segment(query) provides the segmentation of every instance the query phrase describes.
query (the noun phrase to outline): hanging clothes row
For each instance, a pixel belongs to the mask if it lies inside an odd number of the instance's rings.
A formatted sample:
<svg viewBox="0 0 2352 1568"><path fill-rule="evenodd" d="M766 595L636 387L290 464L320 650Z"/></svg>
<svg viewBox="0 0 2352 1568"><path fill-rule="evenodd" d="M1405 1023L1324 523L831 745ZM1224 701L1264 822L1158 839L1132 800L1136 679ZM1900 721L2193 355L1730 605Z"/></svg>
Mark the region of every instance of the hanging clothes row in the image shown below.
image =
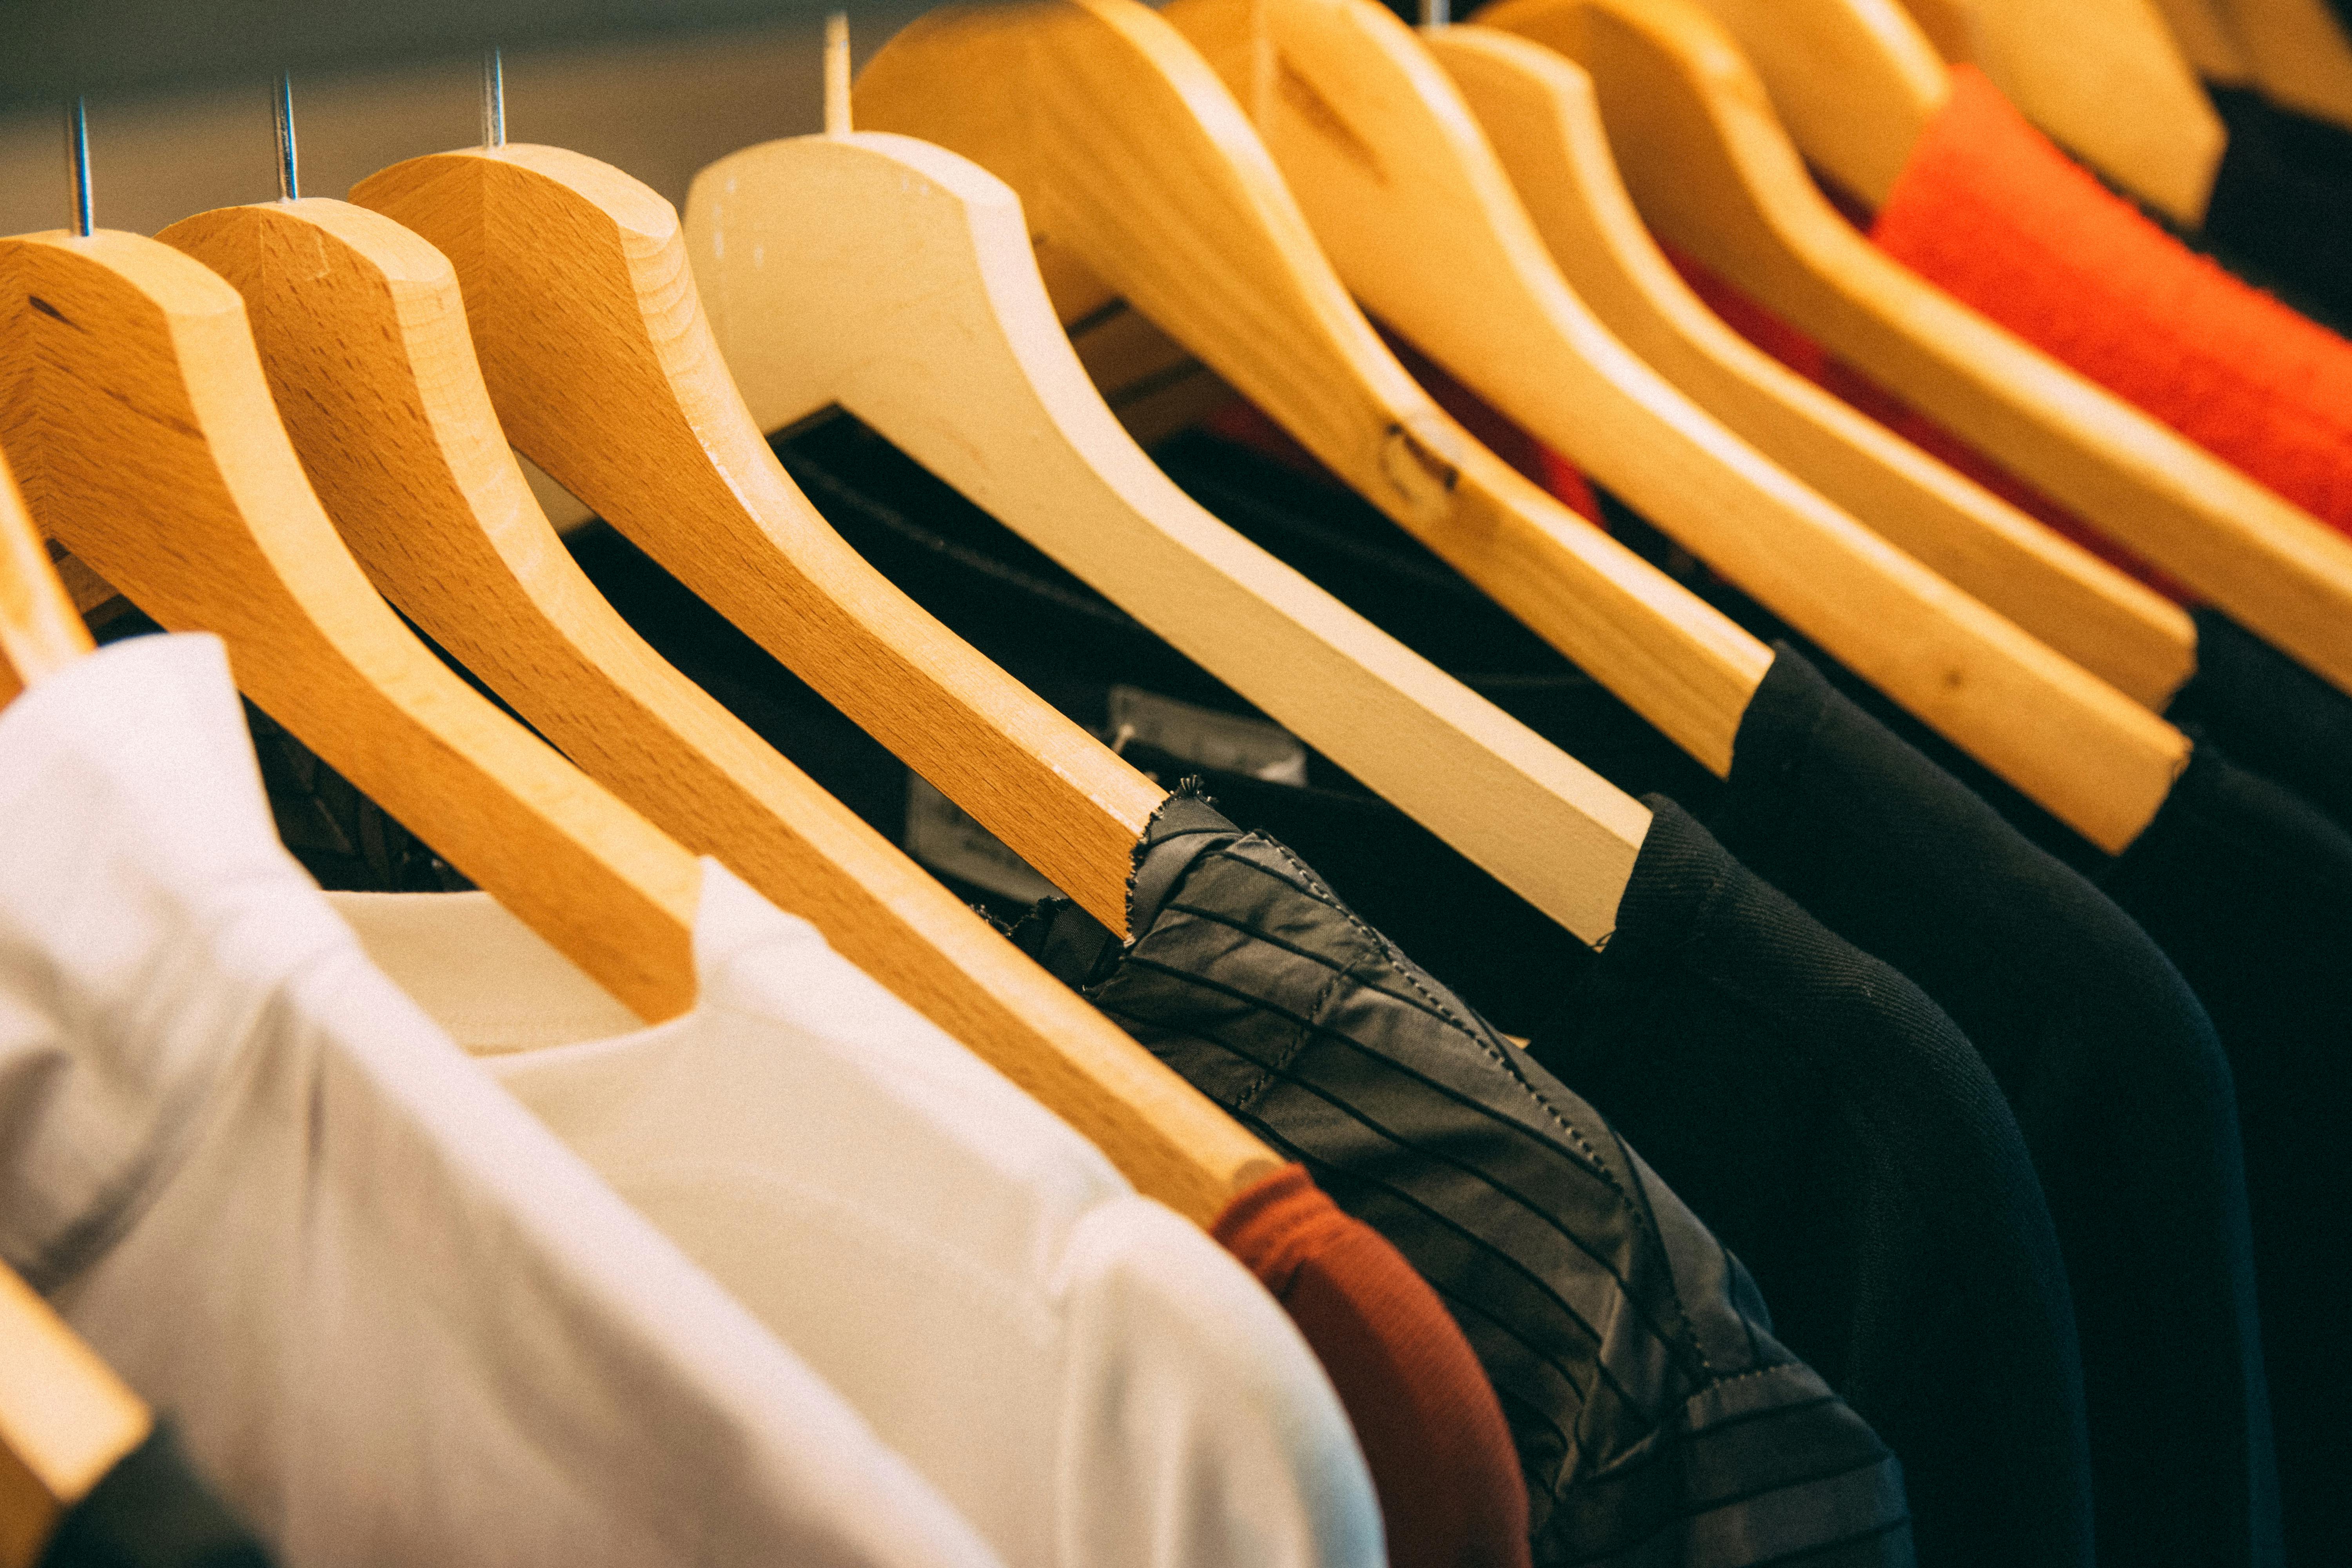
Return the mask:
<svg viewBox="0 0 2352 1568"><path fill-rule="evenodd" d="M852 65L846 19L828 24L824 132L748 146L702 169L680 207L610 163L508 135L501 58L486 59L482 144L391 164L335 199L302 194L295 82L277 84L278 202L193 213L151 237L108 229L75 104L76 225L0 241L0 1566L656 1563L1464 1568L2326 1564L2352 1552L2340 1408L2352 1010L2352 346L2337 334L2352 164L2325 84L2344 26L2318 4L1498 0L1460 21L1349 0L1024 0L930 11ZM594 514L559 533L518 455Z"/></svg>

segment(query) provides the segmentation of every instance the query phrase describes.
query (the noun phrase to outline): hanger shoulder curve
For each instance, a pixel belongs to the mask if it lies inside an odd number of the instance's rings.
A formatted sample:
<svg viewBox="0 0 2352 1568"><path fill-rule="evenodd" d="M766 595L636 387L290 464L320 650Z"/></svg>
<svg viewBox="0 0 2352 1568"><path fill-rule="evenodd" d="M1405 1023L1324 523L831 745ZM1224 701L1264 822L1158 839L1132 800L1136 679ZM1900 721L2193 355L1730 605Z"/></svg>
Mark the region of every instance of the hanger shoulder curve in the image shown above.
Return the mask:
<svg viewBox="0 0 2352 1568"><path fill-rule="evenodd" d="M685 210L689 249L714 329L758 424L773 429L838 405L1034 542L1246 698L1592 944L1605 938L1649 819L1639 805L1539 741L1204 512L1150 464L1089 384L1046 296L1018 200L1002 182L957 155L903 136L870 132L769 142L730 154L698 175Z"/></svg>
<svg viewBox="0 0 2352 1568"><path fill-rule="evenodd" d="M454 268L423 239L366 208L319 199L211 211L171 226L160 236L239 288L290 437L327 510L384 594L592 774L692 850L719 858L782 908L812 921L836 950L1086 1132L1144 1191L1205 1224L1274 1158L1262 1144L992 930L951 894L656 654L596 593L539 510L500 432L473 356Z"/></svg>
<svg viewBox="0 0 2352 1568"><path fill-rule="evenodd" d="M147 1406L26 1282L7 1266L0 1263L0 1568L32 1568L63 1515L84 1499L114 1466L149 1436L154 1421Z"/></svg>
<svg viewBox="0 0 2352 1568"><path fill-rule="evenodd" d="M0 437L37 522L166 626L215 631L227 642L240 687L321 756L644 1017L669 1017L690 1005L696 990L690 939L701 874L696 859L491 707L423 647L370 587L320 508L278 421L236 290L179 251L138 236L104 231L85 238L53 233L0 239L0 370L16 393L0 410Z"/></svg>
<svg viewBox="0 0 2352 1568"><path fill-rule="evenodd" d="M2265 94L2284 106L2352 127L2352 34L2326 0L2222 0L2233 32L2252 64L2253 78Z"/></svg>
<svg viewBox="0 0 2352 1568"><path fill-rule="evenodd" d="M2159 710L2195 668L2195 629L2186 611L1982 489L1762 353L1711 312L1657 247L1622 184L1588 75L1567 58L1514 35L1466 23L1424 35L1423 41L1465 97L1555 260L1580 295L1630 347L1769 456L1937 574L2150 709Z"/></svg>
<svg viewBox="0 0 2352 1568"><path fill-rule="evenodd" d="M1110 290L1200 354L1350 484L1711 768L1726 772L1739 718L1769 662L1769 650L1525 480L1446 418L1386 351L1339 282L1237 104L1188 44L1161 18L1131 0L1051 0L1021 7L940 7L907 27L868 62L856 87L861 122L917 136L969 157L1014 188L1042 248L1080 258Z"/></svg>
<svg viewBox="0 0 2352 1568"><path fill-rule="evenodd" d="M835 533L788 477L751 419L709 333L670 204L618 171L562 149L511 145L425 156L378 173L353 188L352 199L425 236L456 265L485 382L511 442L1108 926L1123 931L1131 851L1166 793L978 655L907 598Z"/></svg>
<svg viewBox="0 0 2352 1568"><path fill-rule="evenodd" d="M1582 64L1593 78L1620 168L1646 223L1658 234L2025 480L2189 586L2339 689L2352 690L2352 542L1906 270L1857 234L1812 184L1744 58L1706 13L1680 0L1504 0L1480 14L1482 22L1552 47Z"/></svg>
<svg viewBox="0 0 2352 1568"><path fill-rule="evenodd" d="M2155 6L2196 76L2205 81L2225 86L2244 86L2255 80L2254 66L2231 18L2230 0L2152 0Z"/></svg>
<svg viewBox="0 0 2352 1568"><path fill-rule="evenodd" d="M1895 700L2097 842L2119 848L2151 821L2185 760L2186 743L2171 728L1966 597L1766 459L1624 348L1565 284L1465 104L1411 30L1372 0L1175 0L1161 12L1234 88L1335 264L1355 296L1517 426L1592 473L1656 526ZM1252 89L1267 55L1276 88Z"/></svg>
<svg viewBox="0 0 2352 1568"><path fill-rule="evenodd" d="M0 708L26 689L92 648L89 634L53 565L38 529L34 525L5 457L0 457Z"/></svg>

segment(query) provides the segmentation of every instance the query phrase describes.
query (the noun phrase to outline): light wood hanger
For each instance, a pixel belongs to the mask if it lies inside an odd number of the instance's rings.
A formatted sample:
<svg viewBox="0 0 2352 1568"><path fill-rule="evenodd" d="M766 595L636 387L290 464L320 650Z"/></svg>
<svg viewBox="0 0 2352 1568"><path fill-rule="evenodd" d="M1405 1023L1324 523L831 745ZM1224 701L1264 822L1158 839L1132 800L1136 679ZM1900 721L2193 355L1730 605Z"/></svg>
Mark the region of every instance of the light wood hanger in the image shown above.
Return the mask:
<svg viewBox="0 0 2352 1568"><path fill-rule="evenodd" d="M690 1005L696 990L690 938L701 873L696 859L488 703L422 646L368 584L317 502L272 405L238 295L225 282L173 248L132 234L101 230L84 237L58 232L0 239L0 434L37 522L166 626L213 631L226 640L240 686L300 740L643 1017L667 1018Z"/></svg>
<svg viewBox="0 0 2352 1568"><path fill-rule="evenodd" d="M47 549L31 520L5 457L0 457L0 707L4 707L22 691L91 649L92 643L86 627L52 564Z"/></svg>
<svg viewBox="0 0 2352 1568"><path fill-rule="evenodd" d="M1959 42L2024 113L2110 178L2184 223L2201 219L2227 133L2168 34L2144 0L1933 0L1937 29L1948 44ZM1897 0L1702 0L1750 55L1790 133L1808 157L1856 195L1879 205L1950 89L1937 48Z"/></svg>
<svg viewBox="0 0 2352 1568"><path fill-rule="evenodd" d="M2226 9L2231 28L2252 63L2253 78L2264 94L2283 106L2352 127L2352 37L2326 0L2220 0Z"/></svg>
<svg viewBox="0 0 2352 1568"><path fill-rule="evenodd" d="M1606 939L1650 818L1646 809L1374 627L1199 507L1150 463L1089 384L1046 298L1018 199L1003 183L961 157L906 136L844 132L755 145L713 163L696 178L685 209L688 245L716 335L759 426L775 429L840 405L1123 607L1170 643L1591 944Z"/></svg>
<svg viewBox="0 0 2352 1568"><path fill-rule="evenodd" d="M2228 15L2228 0L2154 0L2155 5L2191 69L2205 81L2233 87L2252 82L2254 68ZM1915 17L1920 5L1932 3L1960 4L1965 0L1911 0ZM1947 54L1948 60L1966 58Z"/></svg>
<svg viewBox="0 0 2352 1568"><path fill-rule="evenodd" d="M1625 343L1742 437L1929 569L2144 705L2159 710L2196 668L2196 628L2181 607L2066 540L1759 350L1708 310L1655 245L1620 179L1588 75L1559 55L1513 35L1466 24L1423 32L1423 41L1462 92L1570 286Z"/></svg>
<svg viewBox="0 0 2352 1568"><path fill-rule="evenodd" d="M2031 120L2108 177L2185 225L2201 222L2226 145L2227 131L2201 88L2196 68L2154 0L1910 0L1913 16L1925 5L1957 14L1968 47L1957 55L1942 37L1936 39L1945 59L1974 63Z"/></svg>
<svg viewBox="0 0 2352 1568"><path fill-rule="evenodd" d="M352 200L399 221L434 244L456 267L482 371L509 440L1114 931L1124 932L1132 848L1167 795L1096 739L977 655L882 576L834 531L788 477L745 408L704 320L671 205L619 170L560 148L515 144L429 155L385 169L352 188Z"/></svg>
<svg viewBox="0 0 2352 1568"><path fill-rule="evenodd" d="M1200 56L1160 17L1133 0L1043 0L1028 5L936 9L898 35L867 65L856 92L860 121L916 135L969 157L1012 185L1041 245L1040 266L1066 322L1108 305L1118 296L1201 355L1358 490L1718 774L1727 773L1738 721L1770 663L1770 650L1653 567L1537 489L1447 419L1389 353L1342 288L1242 111Z"/></svg>
<svg viewBox="0 0 2352 1568"><path fill-rule="evenodd" d="M1374 0L1175 0L1160 14L1197 46L1246 109L1339 274L1358 299L1517 425L1595 477L1658 527L1889 697L2095 842L2120 851L2151 821L2187 760L2188 743L2175 730L1935 575L1749 447L1629 351L1566 285L1461 96L1407 26Z"/></svg>
<svg viewBox="0 0 2352 1568"><path fill-rule="evenodd" d="M29 1568L38 1561L60 1521L124 1458L148 1437L154 1425L151 1411L120 1378L14 1270L0 1263L0 1568ZM15 524L0 521L14 547Z"/></svg>
<svg viewBox="0 0 2352 1568"><path fill-rule="evenodd" d="M812 921L835 949L1012 1078L1093 1142L1142 1190L1206 1225L1275 1158L1264 1145L1074 993L1017 951L980 917L646 646L597 593L540 511L502 436L474 357L455 269L424 240L378 214L341 202L311 199L213 211L172 226L158 237L217 271L244 294L265 370L307 473L346 540L384 595L589 773L691 849L719 858L781 907Z"/></svg>
<svg viewBox="0 0 2352 1568"><path fill-rule="evenodd" d="M1479 14L1483 24L1528 37L1581 63L1593 78L1619 168L1649 227L1780 317L2340 689L2352 690L2352 542L1938 290L1878 251L1826 202L1778 123L1755 72L1711 17L1685 0L1505 0Z"/></svg>

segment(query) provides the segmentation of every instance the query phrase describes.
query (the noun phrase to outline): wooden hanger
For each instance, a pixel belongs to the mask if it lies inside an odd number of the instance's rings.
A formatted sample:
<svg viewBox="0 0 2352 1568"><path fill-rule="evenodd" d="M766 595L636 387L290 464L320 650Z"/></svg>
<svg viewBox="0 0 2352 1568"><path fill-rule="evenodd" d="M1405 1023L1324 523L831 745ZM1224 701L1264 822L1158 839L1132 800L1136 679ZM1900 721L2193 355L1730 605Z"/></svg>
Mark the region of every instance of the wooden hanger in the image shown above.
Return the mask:
<svg viewBox="0 0 2352 1568"><path fill-rule="evenodd" d="M904 136L842 132L746 148L698 174L685 207L688 249L717 337L758 425L778 429L832 405L846 409L1587 942L1605 940L1649 821L1647 810L1408 650L1200 508L1149 461L1088 382L1045 296L1018 198L998 179L957 155Z"/></svg>
<svg viewBox="0 0 2352 1568"><path fill-rule="evenodd" d="M2110 178L2186 224L2201 219L2227 133L2169 35L2144 0L1935 0L1931 13L1947 44L1960 43L2026 115ZM1702 0L1750 55L1790 133L1811 160L1856 195L1879 205L1950 89L1937 48L1896 0Z"/></svg>
<svg viewBox="0 0 2352 1568"><path fill-rule="evenodd" d="M512 444L1103 922L1123 933L1132 850L1167 792L963 644L881 575L831 529L785 473L744 406L703 317L671 205L618 170L562 149L516 144L430 155L387 168L353 187L352 198L423 235L455 264L488 393Z"/></svg>
<svg viewBox="0 0 2352 1568"><path fill-rule="evenodd" d="M781 907L812 921L835 949L1019 1083L1095 1142L1143 1190L1207 1225L1274 1158L1265 1146L1040 966L643 643L581 572L533 500L499 426L471 346L455 270L428 243L381 215L341 202L313 199L216 210L172 226L158 237L222 274L245 298L266 374L307 473L346 541L385 595L603 784L690 848L719 858Z"/></svg>
<svg viewBox="0 0 2352 1568"><path fill-rule="evenodd" d="M1759 302L2340 689L2352 690L2352 542L1937 289L1878 251L1826 202L1774 118L1762 87L1736 47L1706 14L1683 0L1505 0L1479 14L1482 23L1531 38L1581 63L1593 78L1618 166L1649 227Z"/></svg>
<svg viewBox="0 0 2352 1568"><path fill-rule="evenodd" d="M186 256L142 237L102 229L83 237L59 231L0 239L0 436L37 523L168 627L215 631L226 641L240 686L301 741L641 1016L655 1020L684 1011L695 994L690 934L700 878L697 860L491 706L425 649L368 584L322 512L277 418L236 291Z"/></svg>
<svg viewBox="0 0 2352 1568"><path fill-rule="evenodd" d="M1444 415L1392 358L1343 289L1240 109L1200 57L1162 18L1132 0L1049 0L1022 6L937 8L898 35L867 64L856 93L860 121L917 135L971 158L1013 187L1041 245L1040 266L1065 322L1124 300L1200 355L1351 485L1719 775L1727 772L1738 723L1772 657L1762 644L1511 470Z"/></svg>
<svg viewBox="0 0 2352 1568"><path fill-rule="evenodd" d="M31 520L5 457L0 457L0 708L18 694L93 647L89 633L52 564L47 547Z"/></svg>
<svg viewBox="0 0 2352 1568"><path fill-rule="evenodd" d="M2252 63L2253 78L2264 95L2285 107L2352 127L2352 37L2326 0L2222 0L2232 29Z"/></svg>
<svg viewBox="0 0 2352 1568"><path fill-rule="evenodd" d="M2196 629L2182 608L2032 519L1756 348L1715 315L1689 288L1652 238L1620 179L1589 78L1580 67L1528 40L1480 26L1457 26L1425 31L1422 40L1461 90L1569 285L1630 348L1774 460L1939 575L2141 703L2159 710L2195 668Z"/></svg>
<svg viewBox="0 0 2352 1568"><path fill-rule="evenodd" d="M2228 0L2154 0L2154 5L2191 69L2204 81L2231 86L2245 85L2254 79L2252 64L2230 18ZM1912 0L1915 17L1921 4L1960 4L1963 0ZM1948 60L1964 58L1947 54Z"/></svg>
<svg viewBox="0 0 2352 1568"><path fill-rule="evenodd" d="M0 1263L0 1568L29 1568L39 1560L58 1522L124 1458L146 1439L154 1426L151 1411L120 1378L14 1270ZM0 520L0 531L14 537L20 530Z"/></svg>
<svg viewBox="0 0 2352 1568"><path fill-rule="evenodd" d="M2176 731L1943 581L1763 458L1628 351L1566 285L1459 93L1406 26L1375 0L1175 0L1160 14L1197 46L1248 111L1341 278L1358 299L1520 427L1584 468L1672 537L1901 705L2096 843L2119 851L2151 821L2186 761L2188 745Z"/></svg>
<svg viewBox="0 0 2352 1568"><path fill-rule="evenodd" d="M1974 63L2031 120L2106 176L2184 225L2201 222L2226 145L2227 132L2203 90L2195 67L2154 0L1909 0L1914 17L1925 7L1956 13L1967 47L1956 53L1943 37L1936 40L1946 60Z"/></svg>

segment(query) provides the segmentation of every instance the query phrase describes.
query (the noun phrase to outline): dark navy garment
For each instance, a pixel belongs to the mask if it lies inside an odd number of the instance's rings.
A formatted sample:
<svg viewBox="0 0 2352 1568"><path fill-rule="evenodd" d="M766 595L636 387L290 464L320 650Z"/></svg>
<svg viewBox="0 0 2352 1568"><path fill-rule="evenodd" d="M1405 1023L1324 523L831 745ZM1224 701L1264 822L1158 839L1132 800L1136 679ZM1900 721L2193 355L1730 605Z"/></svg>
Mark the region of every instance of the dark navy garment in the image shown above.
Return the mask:
<svg viewBox="0 0 2352 1568"><path fill-rule="evenodd" d="M159 1423L144 1441L117 1463L58 1522L38 1561L38 1568L270 1568L272 1557L239 1523L188 1464L168 1423Z"/></svg>
<svg viewBox="0 0 2352 1568"><path fill-rule="evenodd" d="M1238 1120L1308 1168L1334 1201L1385 1235L1446 1301L1497 1389L1528 1477L1537 1563L1877 1564L1913 1561L1900 1466L1863 1419L1780 1342L1749 1275L1594 1110L1362 921L1306 865L1276 840L1239 830L1201 800L1179 795L1156 816L1139 847L1126 946L1066 900L1048 900L1013 937ZM1677 1047L1690 1029L1767 1056L1837 1047L1971 1061L1965 1040L1913 986L1840 943L1745 873L1669 802L1661 801L1604 972L1632 975L1655 956L1672 972L1637 981L1635 1012L1663 1000L1670 1016L1634 1023L1643 1039ZM1963 1168L1971 1210L2033 1198L2031 1168L1995 1089L1984 1079L1956 1138L2006 1157ZM2010 1339L2054 1354L2026 1377L1971 1386L1961 1397L2035 1407L2066 1379L2063 1280L2057 1283L2048 1333ZM2067 1472L2063 1458L2028 1446L1987 1469L1986 1504L2050 1523L2031 1500ZM1972 1251L1971 1272L2000 1278L2030 1249L2011 1233ZM1907 1213L1891 1237L1860 1215L1853 1245L1920 1248ZM2044 1217L2040 1278L2059 1275ZM1987 1538L2010 1547L2032 1538L2002 1528ZM1783 1199L1815 1206L1815 1194L1793 1185ZM2012 1561L2062 1561L2032 1550Z"/></svg>

